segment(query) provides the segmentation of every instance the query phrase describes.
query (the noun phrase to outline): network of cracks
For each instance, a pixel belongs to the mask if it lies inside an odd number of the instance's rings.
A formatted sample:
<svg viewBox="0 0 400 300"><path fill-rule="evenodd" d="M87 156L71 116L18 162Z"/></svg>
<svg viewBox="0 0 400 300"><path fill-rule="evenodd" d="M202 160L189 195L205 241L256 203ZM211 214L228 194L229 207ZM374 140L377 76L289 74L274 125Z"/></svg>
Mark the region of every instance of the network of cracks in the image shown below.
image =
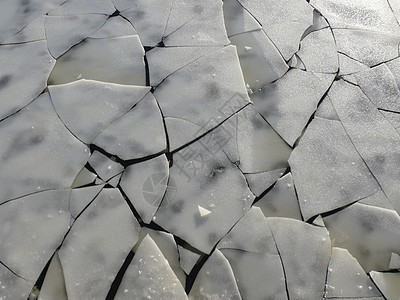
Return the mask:
<svg viewBox="0 0 400 300"><path fill-rule="evenodd" d="M0 7L0 300L164 299L217 300L313 299L400 300L400 24L400 3L395 0L268 0L89 0L2 0Z"/></svg>

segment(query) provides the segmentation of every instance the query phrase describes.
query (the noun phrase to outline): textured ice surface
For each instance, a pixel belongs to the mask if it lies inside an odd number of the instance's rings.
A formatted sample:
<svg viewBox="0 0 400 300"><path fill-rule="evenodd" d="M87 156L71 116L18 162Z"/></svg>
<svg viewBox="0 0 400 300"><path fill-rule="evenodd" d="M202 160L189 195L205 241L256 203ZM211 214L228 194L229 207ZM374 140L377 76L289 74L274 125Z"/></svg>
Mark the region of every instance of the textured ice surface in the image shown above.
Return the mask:
<svg viewBox="0 0 400 300"><path fill-rule="evenodd" d="M0 0L0 300L176 300L400 300L400 269L400 5L398 0L84 0Z"/></svg>

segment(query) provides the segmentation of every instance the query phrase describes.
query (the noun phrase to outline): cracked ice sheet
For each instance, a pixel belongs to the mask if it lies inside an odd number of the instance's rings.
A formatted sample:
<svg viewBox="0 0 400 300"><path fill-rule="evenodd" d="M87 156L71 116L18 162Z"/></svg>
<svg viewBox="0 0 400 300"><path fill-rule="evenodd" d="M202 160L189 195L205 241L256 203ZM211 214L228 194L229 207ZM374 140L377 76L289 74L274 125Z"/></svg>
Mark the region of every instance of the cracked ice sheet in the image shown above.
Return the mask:
<svg viewBox="0 0 400 300"><path fill-rule="evenodd" d="M183 287L168 263L160 249L151 237L147 235L140 244L133 259L128 267L116 294L115 300L132 299L148 299L171 300L169 299L183 300L188 299Z"/></svg>
<svg viewBox="0 0 400 300"><path fill-rule="evenodd" d="M0 173L0 179L3 187L0 192L0 203L14 198L44 190L70 187L78 173L86 163L89 155L89 149L74 137L65 127L56 114L51 103L48 93L44 93L29 105L16 114L0 123L0 140L5 142L0 145L1 168Z"/></svg>
<svg viewBox="0 0 400 300"><path fill-rule="evenodd" d="M361 89L370 100L372 102L379 108L394 111L400 112L400 91L395 79L390 70L384 63L380 65L375 67L358 73L355 75L358 83Z"/></svg>
<svg viewBox="0 0 400 300"><path fill-rule="evenodd" d="M94 14L80 14L76 15L48 16L45 17L45 25L48 49L52 56L57 59L58 58L72 47L80 42L103 26L107 19L108 15Z"/></svg>
<svg viewBox="0 0 400 300"><path fill-rule="evenodd" d="M2 286L0 299L3 300L9 299L22 300L26 300L28 296L32 289L33 284L28 282L25 280L19 277L14 274L1 263L0 264L0 285Z"/></svg>
<svg viewBox="0 0 400 300"><path fill-rule="evenodd" d="M166 134L163 122L163 118L157 102L152 93L148 93L130 110L120 118L114 121L99 133L93 141L93 143L108 152L124 160L140 159L148 156L165 152L167 147Z"/></svg>
<svg viewBox="0 0 400 300"><path fill-rule="evenodd" d="M61 6L51 11L47 14L50 16L75 15L82 14L101 14L110 15L116 10L111 0L93 0L89 1L73 0L69 0L65 2Z"/></svg>
<svg viewBox="0 0 400 300"><path fill-rule="evenodd" d="M340 122L315 117L308 127L298 146L294 150L289 160L299 200L301 211L305 220L324 212L330 211L376 193L380 188L373 176L356 150L342 126Z"/></svg>
<svg viewBox="0 0 400 300"><path fill-rule="evenodd" d="M192 0L188 1L184 0L174 0L172 5L163 37L163 40L166 46L206 46L229 45L230 43L227 37L224 21L223 12L222 8L223 4L221 0L206 0L201 2Z"/></svg>
<svg viewBox="0 0 400 300"><path fill-rule="evenodd" d="M297 53L298 56L304 64L307 71L313 72L326 73L336 73L338 70L338 56L336 50L336 44L330 28L327 28L309 33L301 42L300 49Z"/></svg>
<svg viewBox="0 0 400 300"><path fill-rule="evenodd" d="M292 69L274 83L268 84L259 91L251 95L251 99L254 103L255 107L287 143L292 146L300 135L312 115L317 108L319 102L332 83L335 75L331 74L322 74L307 72L296 69Z"/></svg>
<svg viewBox="0 0 400 300"><path fill-rule="evenodd" d="M313 299L318 300L322 299L325 288L325 282L326 274L331 253L331 243L329 237L329 232L323 227L319 227L293 219L272 217L267 219L281 257L286 278L288 294L289 299Z"/></svg>
<svg viewBox="0 0 400 300"><path fill-rule="evenodd" d="M200 136L208 130L213 128L250 102L246 89L235 47L229 46L222 49L214 51L183 67L176 72L167 77L155 90L154 95L158 101L164 117L170 117L180 119L187 120L196 125L201 127L188 136L183 135L180 139L170 142L170 150L173 151ZM173 130L186 130L186 123L180 124L174 124ZM171 131L170 124L166 123L168 133Z"/></svg>
<svg viewBox="0 0 400 300"><path fill-rule="evenodd" d="M325 224L329 231L333 246L347 249L363 268L367 272L374 270L388 270L391 258L391 253L399 253L400 249L400 218L395 211L362 204L356 203L336 213L323 218Z"/></svg>
<svg viewBox="0 0 400 300"><path fill-rule="evenodd" d="M173 183L168 184L169 176L169 164L165 155L162 155L155 158L134 164L126 168L126 169L121 179L120 185L137 212L145 223L150 223L158 208L168 188L172 188Z"/></svg>
<svg viewBox="0 0 400 300"><path fill-rule="evenodd" d="M276 46L286 61L289 60L295 52L299 49L300 39L307 28L313 24L313 9L306 1L286 0L259 1L257 0L238 0L255 18L262 26L267 35Z"/></svg>
<svg viewBox="0 0 400 300"><path fill-rule="evenodd" d="M45 88L47 79L55 63L47 49L46 41L37 41L35 42L11 45L0 45L0 60L1 64L0 75L0 97L2 100L0 103L0 120L5 118L16 112L25 106L38 96ZM24 66L23 73L18 66Z"/></svg>
<svg viewBox="0 0 400 300"><path fill-rule="evenodd" d="M390 123L376 108L373 104L362 92L360 88L342 81L337 81L333 85L329 92L330 99L346 131L355 147L376 179L389 200L398 213L400 213L400 203L398 200L400 193L400 189L398 185L400 177L400 171L397 167L400 160L400 135Z"/></svg>
<svg viewBox="0 0 400 300"><path fill-rule="evenodd" d="M206 142L203 138L175 153L173 157L173 164L170 170L170 178L176 183L176 189L167 193L155 216L155 222L173 234L178 236L194 247L206 253L210 253L215 244L221 239L249 208L254 199L254 195L249 190L244 177L240 170L230 161L222 151L212 154L203 146ZM199 206L212 212L205 216L201 216ZM164 200L169 202L163 204Z"/></svg>
<svg viewBox="0 0 400 300"><path fill-rule="evenodd" d="M369 273L371 277L378 287L380 289L387 300L397 300L399 299L400 289L400 273L386 273L373 271Z"/></svg>
<svg viewBox="0 0 400 300"><path fill-rule="evenodd" d="M0 3L0 42L4 41L5 39L21 30L24 27L38 17L44 14L62 4L66 0L32 0L28 1L22 0L2 0Z"/></svg>
<svg viewBox="0 0 400 300"><path fill-rule="evenodd" d="M72 48L57 59L57 62L52 71L48 81L49 85L62 84L78 80L82 78L128 85L138 85L143 86L146 84L145 75L144 50L137 35L102 39L94 38L88 38Z"/></svg>
<svg viewBox="0 0 400 300"><path fill-rule="evenodd" d="M2 42L1 44L14 44L37 41L46 39L45 32L44 24L45 20L45 16L40 16L27 25L20 31L14 35Z"/></svg>
<svg viewBox="0 0 400 300"><path fill-rule="evenodd" d="M0 206L0 218L2 221L2 225L0 229L0 240L5 242L0 243L0 260L18 275L31 282L33 286L43 269L55 251L60 245L69 228L70 220L71 216L68 209L69 195L69 189L46 191L16 199Z"/></svg>
<svg viewBox="0 0 400 300"><path fill-rule="evenodd" d="M97 174L103 181L107 181L111 178L123 172L124 171L124 167L120 164L111 158L109 158L103 154L97 151L94 151L88 161L92 168L95 170Z"/></svg>
<svg viewBox="0 0 400 300"><path fill-rule="evenodd" d="M64 273L68 299L72 300L91 299L105 299L108 292L114 279L122 265L124 260L137 241L139 236L139 225L125 200L118 189L104 189L89 206L85 210L72 226L72 227L59 251L59 255Z"/></svg>
<svg viewBox="0 0 400 300"><path fill-rule="evenodd" d="M149 92L150 88L138 86L128 86L82 79L71 83L52 86L48 87L51 99L57 113L67 128L78 138L85 143L89 144L108 126L115 121L123 116L142 99Z"/></svg>

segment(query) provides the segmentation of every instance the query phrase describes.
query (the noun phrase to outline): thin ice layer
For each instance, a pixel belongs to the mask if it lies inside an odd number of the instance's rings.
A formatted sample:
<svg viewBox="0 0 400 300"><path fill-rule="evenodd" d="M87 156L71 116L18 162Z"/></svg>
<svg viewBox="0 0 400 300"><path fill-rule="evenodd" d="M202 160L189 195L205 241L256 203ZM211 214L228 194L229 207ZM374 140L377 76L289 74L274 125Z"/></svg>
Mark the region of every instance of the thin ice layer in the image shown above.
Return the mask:
<svg viewBox="0 0 400 300"><path fill-rule="evenodd" d="M72 226L71 230L67 236L59 252L60 259L63 267L68 298L70 300L93 299L105 299L108 292L114 279L122 265L125 258L138 239L140 227L125 200L117 189L104 189L77 220Z"/></svg>
<svg viewBox="0 0 400 300"><path fill-rule="evenodd" d="M13 273L0 262L0 284L2 288L1 293L2 291L2 296L0 296L0 299L5 299L26 300L28 296L32 289L33 284L17 276Z"/></svg>
<svg viewBox="0 0 400 300"><path fill-rule="evenodd" d="M119 37L104 39L98 39L88 38L71 49L59 58L49 78L49 84L62 84L78 80L82 78L128 85L139 85L143 86L146 84L145 75L144 50L137 35L131 35L129 36Z"/></svg>

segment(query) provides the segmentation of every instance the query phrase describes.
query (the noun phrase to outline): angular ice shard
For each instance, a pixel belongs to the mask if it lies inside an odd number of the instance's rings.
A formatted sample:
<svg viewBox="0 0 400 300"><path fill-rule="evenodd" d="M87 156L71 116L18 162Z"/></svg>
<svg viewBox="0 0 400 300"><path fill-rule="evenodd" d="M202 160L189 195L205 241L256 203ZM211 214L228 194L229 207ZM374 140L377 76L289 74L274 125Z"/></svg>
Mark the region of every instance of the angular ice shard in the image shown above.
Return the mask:
<svg viewBox="0 0 400 300"><path fill-rule="evenodd" d="M193 268L199 260L201 256L201 254L197 252L190 250L178 245L179 259L180 265L182 269L185 273L189 275Z"/></svg>
<svg viewBox="0 0 400 300"><path fill-rule="evenodd" d="M148 235L156 244L159 249L162 253L171 268L183 286L185 286L186 282L186 276L182 269L180 265L180 259L178 251L178 247L176 243L173 235L163 231L153 230L149 228L145 227L141 227L138 241L132 251L136 253L141 244L142 240Z"/></svg>
<svg viewBox="0 0 400 300"><path fill-rule="evenodd" d="M64 276L60 260L57 251L53 257L50 264L45 276L43 284L40 290L40 294L39 295L38 300L55 300L53 299L62 300L68 300L67 294L66 292Z"/></svg>
<svg viewBox="0 0 400 300"><path fill-rule="evenodd" d="M273 188L258 201L256 202L255 206L260 207L264 215L268 217L284 217L297 219L302 221L302 217L299 205L294 186L294 184L291 173L288 173L277 181Z"/></svg>
<svg viewBox="0 0 400 300"><path fill-rule="evenodd" d="M228 261L219 250L215 250L202 267L199 272L190 291L189 296L190 300L208 299L212 300L217 299L242 300L236 283L236 279L232 271L232 269Z"/></svg>
<svg viewBox="0 0 400 300"><path fill-rule="evenodd" d="M71 188L75 188L87 185L92 183L96 180L97 176L97 175L88 170L85 166L84 168L81 169L75 178L73 184L72 182Z"/></svg>
<svg viewBox="0 0 400 300"><path fill-rule="evenodd" d="M0 262L0 271L1 299L26 300L32 290L33 284L19 277L7 268Z"/></svg>
<svg viewBox="0 0 400 300"><path fill-rule="evenodd" d="M383 294L386 300L397 300L399 299L400 291L400 273L385 273L373 271L370 274L370 275L372 279L376 284Z"/></svg>
<svg viewBox="0 0 400 300"><path fill-rule="evenodd" d="M0 97L2 100L0 103L0 121L24 107L37 97L45 89L46 85L47 79L56 61L51 56L47 49L46 41L37 41L35 42L10 45L0 45L0 59L1 63L0 78ZM24 72L18 67L16 66L24 66Z"/></svg>
<svg viewBox="0 0 400 300"><path fill-rule="evenodd" d="M251 95L251 100L253 101L256 108L279 134L289 145L293 145L302 132L310 118L316 109L319 102L332 83L334 78L334 74L316 74L296 69L290 69L284 76L273 83L267 85L257 92Z"/></svg>
<svg viewBox="0 0 400 300"><path fill-rule="evenodd" d="M362 199L357 202L359 203L373 206L387 209L391 210L395 210L394 209L390 202L382 190L381 190L376 193L368 197Z"/></svg>
<svg viewBox="0 0 400 300"><path fill-rule="evenodd" d="M0 123L0 140L5 142L0 145L1 166L0 171L0 180L2 187L0 191L0 203L15 198L47 189L70 188L76 176L86 163L89 155L89 149L68 131L60 120L54 110L48 93L44 93L29 105L18 113Z"/></svg>
<svg viewBox="0 0 400 300"><path fill-rule="evenodd" d="M139 225L122 195L117 189L104 189L75 222L65 239L59 253L64 273L68 299L74 300L89 299L105 299L108 292L114 279L122 265L125 258L138 239L139 235Z"/></svg>
<svg viewBox="0 0 400 300"><path fill-rule="evenodd" d="M380 190L380 187L349 139L340 122L326 119L314 118L301 140L299 144L292 153L289 162L292 172L302 214L305 220L322 213L339 208L358 200L369 196Z"/></svg>
<svg viewBox="0 0 400 300"><path fill-rule="evenodd" d="M332 251L331 259L329 264L326 285L325 298L342 298L349 297L347 298L360 297L380 297L381 294L374 284L353 256L345 249L334 247L333 246Z"/></svg>
<svg viewBox="0 0 400 300"><path fill-rule="evenodd" d="M319 300L323 298L325 287L325 279L331 251L331 243L329 237L329 233L325 228L312 225L293 219L271 217L267 219L269 223L281 257L286 277L288 294L289 299L300 299Z"/></svg>
<svg viewBox="0 0 400 300"><path fill-rule="evenodd" d="M174 188L174 183L169 181L169 164L165 155L162 155L155 158L131 165L132 166L127 167L121 179L120 185L126 195L144 222L149 223L151 222L168 188Z"/></svg>
<svg viewBox="0 0 400 300"><path fill-rule="evenodd" d="M318 108L315 114L315 117L326 119L334 121L340 121L340 120L332 104L331 100L327 94L323 99Z"/></svg>
<svg viewBox="0 0 400 300"><path fill-rule="evenodd" d="M144 50L137 35L131 35L129 36L103 39L91 38L86 39L71 49L59 58L49 78L48 84L61 84L75 81L82 78L128 85L146 85L145 75Z"/></svg>
<svg viewBox="0 0 400 300"><path fill-rule="evenodd" d="M347 249L357 260L366 272L373 270L381 271L388 270L392 252L398 253L400 248L400 218L395 211L356 203L334 214L324 217L324 221L329 231L333 246Z"/></svg>
<svg viewBox="0 0 400 300"><path fill-rule="evenodd" d="M66 233L68 232L71 217L68 210L69 194L69 189L60 190L46 191L40 193L36 193L4 204L0 206L0 218L2 221L2 225L0 229L0 240L5 242L0 243L0 261L21 277L34 283L37 279L56 249L60 246Z"/></svg>
<svg viewBox="0 0 400 300"><path fill-rule="evenodd" d="M124 160L128 160L137 159L160 153L165 151L167 146L166 134L163 122L163 118L157 102L152 93L149 93L124 115L107 126L93 141L93 143L108 152Z"/></svg>
<svg viewBox="0 0 400 300"><path fill-rule="evenodd" d="M104 181L108 181L111 178L123 172L124 171L124 167L122 165L108 157L98 151L94 151L90 157L88 162L92 168L96 171L97 175Z"/></svg>
<svg viewBox="0 0 400 300"><path fill-rule="evenodd" d="M106 21L108 15L96 14L78 14L76 15L46 16L45 20L45 24L47 43L49 51L53 57L57 59L59 57L73 46L79 43L103 25Z"/></svg>
<svg viewBox="0 0 400 300"><path fill-rule="evenodd" d="M115 297L116 300L148 299L171 300L169 299L183 300L188 299L183 287L160 250L150 236L146 236L141 243L126 271Z"/></svg>
<svg viewBox="0 0 400 300"><path fill-rule="evenodd" d="M249 190L244 177L240 170L228 159L222 150L212 154L207 149L207 138L203 138L175 153L173 157L173 164L170 170L170 178L176 183L176 189L167 192L161 205L156 214L155 222L173 234L178 236L194 247L209 254L214 246L244 214L249 208L254 199L254 195ZM205 218L200 216L198 205L212 212Z"/></svg>
<svg viewBox="0 0 400 300"><path fill-rule="evenodd" d="M78 81L66 84L53 86L49 86L49 92L56 111L60 118L68 129L78 138L86 144L90 144L101 132L104 129L114 121L120 118L124 115L144 97L149 91L149 87L133 86L127 86L90 80L78 80Z"/></svg>

